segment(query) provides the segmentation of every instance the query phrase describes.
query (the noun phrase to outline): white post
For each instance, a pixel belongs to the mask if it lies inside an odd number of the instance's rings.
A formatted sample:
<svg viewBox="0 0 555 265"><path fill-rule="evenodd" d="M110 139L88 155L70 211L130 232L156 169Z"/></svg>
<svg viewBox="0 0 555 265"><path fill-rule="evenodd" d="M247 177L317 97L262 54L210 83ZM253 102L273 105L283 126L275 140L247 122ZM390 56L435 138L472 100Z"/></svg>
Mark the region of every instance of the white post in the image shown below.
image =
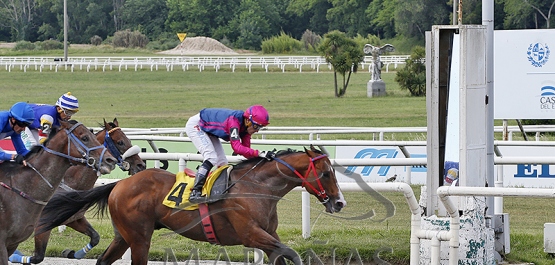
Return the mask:
<svg viewBox="0 0 555 265"><path fill-rule="evenodd" d="M305 239L309 238L311 234L310 221L310 194L306 191L302 191L302 237Z"/></svg>

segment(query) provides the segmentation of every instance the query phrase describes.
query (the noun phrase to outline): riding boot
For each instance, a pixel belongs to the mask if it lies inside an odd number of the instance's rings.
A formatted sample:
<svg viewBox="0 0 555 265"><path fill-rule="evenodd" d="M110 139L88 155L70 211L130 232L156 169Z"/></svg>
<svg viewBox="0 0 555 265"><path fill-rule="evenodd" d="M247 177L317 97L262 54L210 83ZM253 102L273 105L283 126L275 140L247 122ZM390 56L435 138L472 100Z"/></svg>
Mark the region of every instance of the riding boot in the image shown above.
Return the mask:
<svg viewBox="0 0 555 265"><path fill-rule="evenodd" d="M204 184L205 184L207 176L213 166L212 163L207 160L199 167L195 177L195 182L188 200L192 203L200 203L205 201L205 199L202 195L202 189Z"/></svg>

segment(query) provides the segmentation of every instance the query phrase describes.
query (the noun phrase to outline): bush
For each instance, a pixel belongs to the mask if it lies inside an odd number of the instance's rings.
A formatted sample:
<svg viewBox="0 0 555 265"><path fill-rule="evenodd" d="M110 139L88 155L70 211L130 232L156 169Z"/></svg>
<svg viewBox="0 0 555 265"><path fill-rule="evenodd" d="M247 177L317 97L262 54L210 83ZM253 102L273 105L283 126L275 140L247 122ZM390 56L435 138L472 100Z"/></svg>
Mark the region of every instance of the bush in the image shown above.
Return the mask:
<svg viewBox="0 0 555 265"><path fill-rule="evenodd" d="M103 40L102 39L100 36L96 35L94 35L94 36L90 38L90 41L92 45L97 46L101 45Z"/></svg>
<svg viewBox="0 0 555 265"><path fill-rule="evenodd" d="M290 53L302 51L303 44L299 41L286 34L282 30L280 36L270 38L262 42L262 53L271 53L290 54Z"/></svg>
<svg viewBox="0 0 555 265"><path fill-rule="evenodd" d="M64 46L62 42L55 40L44 40L46 41L36 43L37 49L42 50L55 50L64 49Z"/></svg>
<svg viewBox="0 0 555 265"><path fill-rule="evenodd" d="M36 45L35 44L28 41L18 41L13 49L13 50L17 51L30 50L34 50L36 49Z"/></svg>
<svg viewBox="0 0 555 265"><path fill-rule="evenodd" d="M301 38L301 41L304 47L304 49L310 52L315 52L315 50L317 46L320 42L322 38L321 37L321 36L307 29L303 34Z"/></svg>
<svg viewBox="0 0 555 265"><path fill-rule="evenodd" d="M425 55L425 48L421 46L416 46L413 50L410 58L406 60L406 66L398 71L396 76L394 80L400 85L401 89L409 90L412 96L425 96L426 92L426 71L424 59Z"/></svg>
<svg viewBox="0 0 555 265"><path fill-rule="evenodd" d="M371 44L371 45L380 47L384 44L381 39L377 36L376 35L368 34L366 38L363 37L359 34L357 34L357 35L354 39L357 44L361 47L363 47L367 44Z"/></svg>
<svg viewBox="0 0 555 265"><path fill-rule="evenodd" d="M156 50L160 51L173 49L174 48L180 44L180 42L178 38L175 33L165 32L159 35L157 40L149 42L146 47L147 49L152 50ZM186 36L190 37L190 33Z"/></svg>
<svg viewBox="0 0 555 265"><path fill-rule="evenodd" d="M149 42L147 37L143 34L138 31L133 31L132 33L129 29L121 31L117 31L114 35L112 43L113 47L136 48L145 48Z"/></svg>

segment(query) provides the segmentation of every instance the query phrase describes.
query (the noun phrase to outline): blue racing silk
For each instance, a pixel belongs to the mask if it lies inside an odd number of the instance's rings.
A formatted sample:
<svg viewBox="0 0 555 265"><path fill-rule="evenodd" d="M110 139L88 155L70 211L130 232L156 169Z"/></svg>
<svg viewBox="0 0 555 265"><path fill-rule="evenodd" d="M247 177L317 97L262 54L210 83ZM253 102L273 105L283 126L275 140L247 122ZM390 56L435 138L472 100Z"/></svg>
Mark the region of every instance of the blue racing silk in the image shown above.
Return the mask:
<svg viewBox="0 0 555 265"><path fill-rule="evenodd" d="M24 144L21 138L20 134L15 133L10 123L9 118L9 111L2 111L0 114L0 140L5 138L10 137L13 144L15 148L17 153L24 156L28 154L29 150L26 149ZM3 150L0 149L0 160L5 161L11 159L12 154L7 153Z"/></svg>

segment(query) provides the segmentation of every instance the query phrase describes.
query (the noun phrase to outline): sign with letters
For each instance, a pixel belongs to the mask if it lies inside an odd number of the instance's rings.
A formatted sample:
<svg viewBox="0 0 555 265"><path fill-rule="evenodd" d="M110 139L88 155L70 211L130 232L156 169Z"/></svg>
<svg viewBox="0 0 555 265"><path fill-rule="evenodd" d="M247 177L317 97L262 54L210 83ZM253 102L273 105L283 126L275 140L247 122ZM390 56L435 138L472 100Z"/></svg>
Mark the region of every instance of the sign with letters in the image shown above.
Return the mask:
<svg viewBox="0 0 555 265"><path fill-rule="evenodd" d="M555 46L555 29L528 29L524 30L494 30L494 97L495 119L552 119L555 115L555 58L551 51Z"/></svg>

